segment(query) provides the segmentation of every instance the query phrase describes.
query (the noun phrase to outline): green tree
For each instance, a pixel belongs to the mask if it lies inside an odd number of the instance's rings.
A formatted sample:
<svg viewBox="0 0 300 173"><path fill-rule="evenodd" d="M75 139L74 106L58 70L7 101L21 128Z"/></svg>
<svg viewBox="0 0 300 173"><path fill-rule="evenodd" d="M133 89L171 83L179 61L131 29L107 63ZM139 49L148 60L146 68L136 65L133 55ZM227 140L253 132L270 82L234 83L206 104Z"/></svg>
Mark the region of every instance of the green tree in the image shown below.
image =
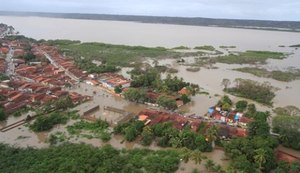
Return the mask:
<svg viewBox="0 0 300 173"><path fill-rule="evenodd" d="M65 110L74 106L74 105L71 98L68 96L63 98L62 98L56 101L54 101L54 105L55 109L59 110L60 109Z"/></svg>
<svg viewBox="0 0 300 173"><path fill-rule="evenodd" d="M115 85L114 92L118 94L122 92L122 85L117 85L116 87Z"/></svg>
<svg viewBox="0 0 300 173"><path fill-rule="evenodd" d="M191 158L195 163L196 164L201 164L202 160L208 159L207 158L207 157L203 155L201 151L197 150L194 150L191 154Z"/></svg>
<svg viewBox="0 0 300 173"><path fill-rule="evenodd" d="M6 74L2 73L0 73L0 81L9 80L10 79Z"/></svg>
<svg viewBox="0 0 300 173"><path fill-rule="evenodd" d="M157 104L168 109L173 110L177 108L177 105L175 100L166 96L162 95L163 96L158 97L157 102Z"/></svg>
<svg viewBox="0 0 300 173"><path fill-rule="evenodd" d="M146 101L146 94L144 90L140 89L133 88L129 88L125 93L124 91L124 95L125 99L135 102L139 103L137 102L140 102L141 103Z"/></svg>
<svg viewBox="0 0 300 173"><path fill-rule="evenodd" d="M191 101L191 99L185 94L184 93L181 97L181 99L183 102L185 104Z"/></svg>
<svg viewBox="0 0 300 173"><path fill-rule="evenodd" d="M0 121L6 120L7 117L3 109L4 108L0 108Z"/></svg>
<svg viewBox="0 0 300 173"><path fill-rule="evenodd" d="M213 166L214 168L215 164L213 160L208 159L205 164L205 166L206 170L210 172L213 171Z"/></svg>
<svg viewBox="0 0 300 173"><path fill-rule="evenodd" d="M192 151L189 149L185 147L184 147L180 149L180 154L182 158L182 159L186 164L190 159Z"/></svg>
<svg viewBox="0 0 300 173"><path fill-rule="evenodd" d="M145 145L150 145L154 137L153 130L150 128L152 127L146 126L143 128L143 131L141 135L142 137L142 144Z"/></svg>
<svg viewBox="0 0 300 173"><path fill-rule="evenodd" d="M249 117L254 117L254 116L256 113L257 112L255 104L249 104L247 110L246 115Z"/></svg>
<svg viewBox="0 0 300 173"><path fill-rule="evenodd" d="M233 159L232 163L232 167L237 171L235 172L242 173L250 173L255 172L255 170L250 161L248 160L247 159L245 155L240 155L242 156L239 156Z"/></svg>
<svg viewBox="0 0 300 173"><path fill-rule="evenodd" d="M218 130L217 126L213 125L208 129L207 134L207 136L210 143L211 141L212 148L216 147L215 146L215 140L217 139L218 135Z"/></svg>
<svg viewBox="0 0 300 173"><path fill-rule="evenodd" d="M133 127L131 126L125 129L125 136L124 136L127 141L134 141L136 139L137 135L137 130Z"/></svg>
<svg viewBox="0 0 300 173"><path fill-rule="evenodd" d="M34 54L30 53L26 53L24 56L24 58L26 62L30 62L36 60L36 56Z"/></svg>
<svg viewBox="0 0 300 173"><path fill-rule="evenodd" d="M252 136L268 136L269 134L270 129L269 124L265 121L260 120L256 120L254 121L249 123L248 126L249 135Z"/></svg>
<svg viewBox="0 0 300 173"><path fill-rule="evenodd" d="M273 127L273 131L280 134L280 141L284 146L294 148L292 149L300 150L300 134L299 130L300 124L300 116L292 116L282 115L278 115L274 117L273 116L272 123Z"/></svg>
<svg viewBox="0 0 300 173"><path fill-rule="evenodd" d="M239 101L236 103L236 109L237 111L242 112L246 110L248 103L247 101L243 100Z"/></svg>
<svg viewBox="0 0 300 173"><path fill-rule="evenodd" d="M254 151L255 154L254 157L255 164L256 162L259 166L259 169L262 170L263 170L263 165L266 163L267 159L266 161L267 154L266 150L262 149L264 148L260 148L255 150Z"/></svg>
<svg viewBox="0 0 300 173"><path fill-rule="evenodd" d="M207 141L206 141L204 136L200 134L197 134L195 138L195 144L197 149L203 152L206 151L207 151L208 146Z"/></svg>

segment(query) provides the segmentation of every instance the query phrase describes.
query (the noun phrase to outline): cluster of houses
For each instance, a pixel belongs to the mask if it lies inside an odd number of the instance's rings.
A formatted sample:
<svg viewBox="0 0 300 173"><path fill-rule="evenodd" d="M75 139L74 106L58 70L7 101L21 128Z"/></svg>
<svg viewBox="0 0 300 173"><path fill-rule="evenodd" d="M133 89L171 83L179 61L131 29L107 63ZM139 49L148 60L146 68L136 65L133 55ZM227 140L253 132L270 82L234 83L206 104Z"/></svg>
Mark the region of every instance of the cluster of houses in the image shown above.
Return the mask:
<svg viewBox="0 0 300 173"><path fill-rule="evenodd" d="M121 75L114 73L104 73L100 74L92 74L88 75L88 80L86 80L86 83L91 85L96 86L98 85L109 90L110 91L114 91L114 90L116 86L120 86L122 88L126 88L130 86L130 80L127 79Z"/></svg>
<svg viewBox="0 0 300 173"><path fill-rule="evenodd" d="M63 70L47 62L42 62L26 63L24 59L20 58L30 51L35 55L37 60L45 59L45 55L34 45L31 50L28 47L28 42L20 40L16 40L12 41L5 41L1 43L1 48L3 56L8 52L10 47L14 49L13 60L15 76L13 80L2 81L0 84L0 97L1 95L0 105L8 115L26 107L32 107L42 105L52 101L58 100L61 98L69 97L75 105L91 99L91 97L82 95L75 92L64 91L62 88L68 84L72 86L76 81L68 76L65 72L69 70L72 71L74 64L69 66L62 60L56 49L53 49L56 51L51 52L52 47L49 48L45 47L45 49L49 54L53 55L57 54L56 61L60 65L65 67L66 71ZM0 59L0 72L4 74L7 67L7 63L4 58ZM84 74L81 70L79 74ZM76 68L75 71L80 70ZM69 60L65 61L65 62L69 62Z"/></svg>
<svg viewBox="0 0 300 173"><path fill-rule="evenodd" d="M45 55L43 54L45 53L51 57L51 63L62 69L71 76L77 80L85 80L87 76L88 76L86 72L79 69L76 65L74 61L72 58L63 56L61 55L56 47L42 44L43 45L33 45L32 48L33 53L37 56Z"/></svg>
<svg viewBox="0 0 300 173"><path fill-rule="evenodd" d="M138 121L142 121L146 125L154 125L160 123L172 122L173 127L181 131L184 127L189 126L193 132L198 132L200 127L204 124L205 129L201 129L201 133L206 134L208 128L209 129L212 125L216 125L218 128L218 135L223 138L241 137L245 137L248 135L247 130L246 128L239 127L227 125L219 123L208 121L198 117L194 116L185 116L177 113L171 112L161 111L149 109L145 109L139 113L137 117L136 117Z"/></svg>
<svg viewBox="0 0 300 173"><path fill-rule="evenodd" d="M67 76L64 71L57 68L51 64L45 64L47 65L42 64L32 65L28 65L24 64L16 63L15 73L19 76L23 77L23 78L33 82L35 82L50 86L60 86L62 87L69 83L70 85L75 84L76 81Z"/></svg>
<svg viewBox="0 0 300 173"><path fill-rule="evenodd" d="M22 108L36 106L43 105L51 101L54 101L68 96L74 104L78 104L85 101L92 99L88 96L83 96L75 92L63 91L61 87L57 86L51 86L53 87L43 85L43 84L21 80L10 80L1 82L0 88L0 92L1 98L0 104L4 109L4 111L8 114L14 113Z"/></svg>
<svg viewBox="0 0 300 173"><path fill-rule="evenodd" d="M246 128L248 123L255 121L251 118L247 118L249 117L244 116L244 113L236 111L223 111L221 107L213 106L215 107L210 107L208 110L208 116L213 119L221 123L226 124L232 126L237 126L241 127Z"/></svg>

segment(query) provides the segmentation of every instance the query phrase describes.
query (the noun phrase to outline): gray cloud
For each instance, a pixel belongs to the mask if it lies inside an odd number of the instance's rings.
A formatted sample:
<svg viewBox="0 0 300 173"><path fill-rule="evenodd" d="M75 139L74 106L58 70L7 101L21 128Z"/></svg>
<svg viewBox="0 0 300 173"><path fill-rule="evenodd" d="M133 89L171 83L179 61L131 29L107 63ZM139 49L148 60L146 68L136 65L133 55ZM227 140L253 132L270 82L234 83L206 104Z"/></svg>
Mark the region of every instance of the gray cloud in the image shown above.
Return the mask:
<svg viewBox="0 0 300 173"><path fill-rule="evenodd" d="M49 12L58 12L89 13L112 14L148 15L157 16L172 16L195 17L229 18L246 19L260 19L283 20L295 20L300 21L300 0L225 0L157 0L83 0L14 0L10 1L6 0L0 0L0 10L15 11L26 11Z"/></svg>

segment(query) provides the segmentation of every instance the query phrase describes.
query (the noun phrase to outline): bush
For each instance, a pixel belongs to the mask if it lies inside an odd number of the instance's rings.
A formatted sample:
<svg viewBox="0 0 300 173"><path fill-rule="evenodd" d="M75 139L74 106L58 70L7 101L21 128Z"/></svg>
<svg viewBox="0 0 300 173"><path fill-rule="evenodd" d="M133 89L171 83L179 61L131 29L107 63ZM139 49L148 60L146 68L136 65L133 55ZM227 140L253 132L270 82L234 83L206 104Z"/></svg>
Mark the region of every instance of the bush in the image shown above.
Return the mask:
<svg viewBox="0 0 300 173"><path fill-rule="evenodd" d="M68 117L60 113L56 112L54 112L47 116L42 116L44 115L39 116L34 122L34 123L29 126L31 130L35 131L36 132L46 131L52 129L55 125L60 124L66 124L68 119Z"/></svg>
<svg viewBox="0 0 300 173"><path fill-rule="evenodd" d="M7 117L3 109L4 108L0 108L0 121L6 120Z"/></svg>

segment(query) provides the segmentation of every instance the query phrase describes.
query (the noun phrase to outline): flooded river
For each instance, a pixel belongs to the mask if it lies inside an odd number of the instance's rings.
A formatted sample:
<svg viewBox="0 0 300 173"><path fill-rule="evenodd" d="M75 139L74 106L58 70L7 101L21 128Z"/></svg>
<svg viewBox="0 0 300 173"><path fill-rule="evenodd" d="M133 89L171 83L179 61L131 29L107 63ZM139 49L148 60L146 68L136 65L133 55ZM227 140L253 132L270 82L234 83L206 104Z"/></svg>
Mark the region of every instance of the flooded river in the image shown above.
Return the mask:
<svg viewBox="0 0 300 173"><path fill-rule="evenodd" d="M0 16L0 22L14 26L16 30L25 35L37 39L66 39L79 40L87 42L100 42L116 44L137 45L150 46L157 47L155 46L173 47L183 45L192 47L202 45L204 44L217 46L224 45L232 45L236 46L240 49L256 49L260 50L271 49L277 49L279 45L289 45L299 43L300 39L300 33L285 32L265 31L260 30L240 29L213 27L191 26L178 25L156 24L151 24L132 22L111 21L91 20L67 19L32 17L18 17Z"/></svg>

